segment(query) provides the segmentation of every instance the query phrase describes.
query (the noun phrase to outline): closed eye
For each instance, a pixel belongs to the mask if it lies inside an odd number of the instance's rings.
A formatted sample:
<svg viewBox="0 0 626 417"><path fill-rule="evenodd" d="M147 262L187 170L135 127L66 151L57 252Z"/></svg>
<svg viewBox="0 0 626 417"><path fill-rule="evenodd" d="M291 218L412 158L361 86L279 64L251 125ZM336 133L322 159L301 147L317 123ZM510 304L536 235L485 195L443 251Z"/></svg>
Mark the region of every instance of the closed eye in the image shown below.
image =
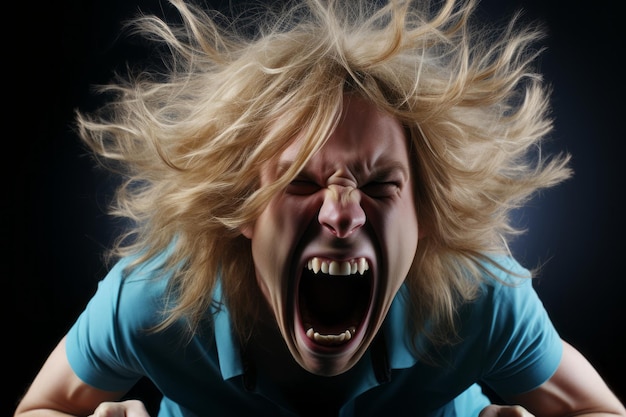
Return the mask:
<svg viewBox="0 0 626 417"><path fill-rule="evenodd" d="M287 185L286 192L295 195L308 195L313 194L321 188L316 182L304 179L300 179L296 178Z"/></svg>
<svg viewBox="0 0 626 417"><path fill-rule="evenodd" d="M359 188L367 195L373 198L383 198L390 197L396 194L400 188L400 184L394 181L384 182L379 182L376 181L365 184Z"/></svg>

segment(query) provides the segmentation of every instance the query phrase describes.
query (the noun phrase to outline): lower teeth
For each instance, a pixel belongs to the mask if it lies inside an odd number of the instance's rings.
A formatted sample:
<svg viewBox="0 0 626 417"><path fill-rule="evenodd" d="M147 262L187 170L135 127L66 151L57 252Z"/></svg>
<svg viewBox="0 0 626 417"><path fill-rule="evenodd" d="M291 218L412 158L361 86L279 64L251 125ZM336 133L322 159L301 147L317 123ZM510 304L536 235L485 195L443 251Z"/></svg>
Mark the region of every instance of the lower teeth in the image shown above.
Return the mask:
<svg viewBox="0 0 626 417"><path fill-rule="evenodd" d="M323 335L318 332L314 331L314 328L309 328L306 333L307 337L308 337L318 343L326 345L335 345L344 343L350 340L356 331L355 327L351 327L340 334L332 335Z"/></svg>

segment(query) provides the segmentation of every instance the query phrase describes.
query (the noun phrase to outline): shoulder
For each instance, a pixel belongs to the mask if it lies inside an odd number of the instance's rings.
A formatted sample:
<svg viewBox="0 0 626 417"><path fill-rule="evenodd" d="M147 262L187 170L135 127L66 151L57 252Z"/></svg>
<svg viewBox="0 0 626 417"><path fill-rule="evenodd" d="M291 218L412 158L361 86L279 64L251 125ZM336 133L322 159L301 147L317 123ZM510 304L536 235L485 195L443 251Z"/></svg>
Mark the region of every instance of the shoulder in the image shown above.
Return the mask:
<svg viewBox="0 0 626 417"><path fill-rule="evenodd" d="M158 273L160 261L158 257L129 270L134 258L124 258L118 261L98 284L98 288L67 334L66 349L68 359L73 369L80 378L90 384L106 390L118 390L130 386L136 381L140 364L144 357L143 348L152 337L149 330L160 321L163 307L163 297L167 282L167 276Z"/></svg>
<svg viewBox="0 0 626 417"><path fill-rule="evenodd" d="M465 319L465 325L473 325L483 328L486 323L494 327L492 331L498 328L502 330L506 328L510 330L524 325L524 320L547 320L543 305L533 286L533 278L531 272L523 266L512 256L492 256L481 265L484 272L477 297L462 308L462 315Z"/></svg>
<svg viewBox="0 0 626 417"><path fill-rule="evenodd" d="M108 273L98 284L96 292L89 302L79 320L103 329L110 328L131 331L135 329L143 329L152 327L161 321L166 299L169 275L162 270L164 256L157 256L142 263L134 265L135 257L122 258L112 267Z"/></svg>
<svg viewBox="0 0 626 417"><path fill-rule="evenodd" d="M511 257L495 258L499 266L491 265L487 266L489 272L478 300L466 308L462 326L462 335L480 347L480 356L484 362L483 377L503 392L514 393L533 388L546 380L558 366L562 349L560 337L534 287L530 272Z"/></svg>
<svg viewBox="0 0 626 417"><path fill-rule="evenodd" d="M482 263L483 274L478 295L472 304L472 309L486 308L490 310L500 310L501 308L516 309L523 306L526 302L539 301L533 286L533 278L531 272L520 264L513 256L492 256Z"/></svg>
<svg viewBox="0 0 626 417"><path fill-rule="evenodd" d="M511 255L489 255L481 264L481 266L484 270L484 277L487 283L491 285L498 284L504 284L508 286L518 286L530 281L532 275L528 268L521 265L516 258Z"/></svg>

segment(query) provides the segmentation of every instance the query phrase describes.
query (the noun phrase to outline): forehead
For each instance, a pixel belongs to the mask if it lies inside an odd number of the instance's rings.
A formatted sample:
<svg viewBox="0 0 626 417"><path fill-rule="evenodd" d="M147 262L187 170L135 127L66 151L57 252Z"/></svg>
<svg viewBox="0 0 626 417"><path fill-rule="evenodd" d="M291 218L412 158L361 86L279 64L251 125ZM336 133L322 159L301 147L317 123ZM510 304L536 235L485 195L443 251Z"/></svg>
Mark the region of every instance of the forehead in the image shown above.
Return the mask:
<svg viewBox="0 0 626 417"><path fill-rule="evenodd" d="M340 167L347 167L352 171L373 170L382 167L388 169L393 166L401 167L407 171L410 163L408 153L408 142L403 125L396 118L376 107L373 103L361 98L347 97L344 103L343 112L336 127L326 142L308 161L305 169L314 169L318 171L334 170ZM279 170L283 171L293 164L296 160L306 138L297 136L279 157Z"/></svg>

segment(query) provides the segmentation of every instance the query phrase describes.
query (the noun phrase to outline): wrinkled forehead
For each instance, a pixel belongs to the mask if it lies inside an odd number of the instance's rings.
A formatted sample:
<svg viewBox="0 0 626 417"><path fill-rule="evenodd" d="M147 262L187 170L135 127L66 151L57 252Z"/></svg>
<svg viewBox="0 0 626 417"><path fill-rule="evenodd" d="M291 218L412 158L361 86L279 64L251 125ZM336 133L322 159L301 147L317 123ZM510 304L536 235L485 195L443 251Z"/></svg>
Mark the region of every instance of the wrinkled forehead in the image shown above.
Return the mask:
<svg viewBox="0 0 626 417"><path fill-rule="evenodd" d="M331 123L321 129L315 127L303 130L288 141L280 153L273 158L270 168L270 178L276 179L284 175L290 178L298 173L307 166L313 164L320 171L332 168L334 164L345 163L356 172L363 171L370 171L380 165L386 168L390 166L400 166L402 170L408 171L411 164L407 129L396 117L380 108L374 103L364 98L347 96L343 100L341 108L334 116Z"/></svg>
<svg viewBox="0 0 626 417"><path fill-rule="evenodd" d="M270 126L266 141L275 144L269 146L274 149L262 165L261 175L277 179L282 176L294 177L325 144L335 129L342 114L342 103L338 102L333 108L319 109L308 109L288 110L273 122Z"/></svg>
<svg viewBox="0 0 626 417"><path fill-rule="evenodd" d="M327 140L329 135L325 137L315 136L311 136L302 134L291 137L285 141L283 147L262 165L261 170L261 179L263 184L267 185L267 183L281 180L288 181L299 174L309 162L319 151L323 147Z"/></svg>

